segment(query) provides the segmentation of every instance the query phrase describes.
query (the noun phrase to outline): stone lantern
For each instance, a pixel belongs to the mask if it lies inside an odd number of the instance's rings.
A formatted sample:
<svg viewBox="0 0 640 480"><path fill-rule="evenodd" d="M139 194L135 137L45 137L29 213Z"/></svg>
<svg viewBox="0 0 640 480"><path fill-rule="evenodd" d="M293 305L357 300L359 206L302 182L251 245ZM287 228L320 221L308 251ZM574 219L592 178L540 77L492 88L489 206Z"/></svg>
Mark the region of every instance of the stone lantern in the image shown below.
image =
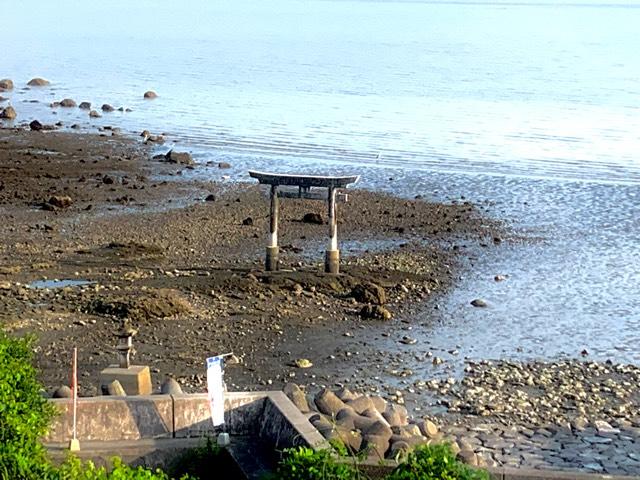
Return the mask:
<svg viewBox="0 0 640 480"><path fill-rule="evenodd" d="M140 365L131 365L131 358L135 352L133 345L133 337L137 334L137 330L132 328L128 320L125 320L117 334L118 341L116 348L118 355L118 365L111 365L100 373L99 386L99 392L106 392L109 384L116 379L122 386L127 395L148 395L152 393L152 386L149 367Z"/></svg>

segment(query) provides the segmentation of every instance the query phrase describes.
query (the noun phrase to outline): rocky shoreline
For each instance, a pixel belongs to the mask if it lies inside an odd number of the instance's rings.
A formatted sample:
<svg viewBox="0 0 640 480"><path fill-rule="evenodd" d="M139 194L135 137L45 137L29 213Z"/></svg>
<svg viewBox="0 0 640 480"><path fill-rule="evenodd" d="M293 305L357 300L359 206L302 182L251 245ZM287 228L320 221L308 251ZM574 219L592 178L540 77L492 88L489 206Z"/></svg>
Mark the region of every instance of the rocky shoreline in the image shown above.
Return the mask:
<svg viewBox="0 0 640 480"><path fill-rule="evenodd" d="M327 439L343 441L355 454L362 451L374 459L393 459L420 444L448 442L460 459L474 466L517 467L552 470L579 470L595 473L623 475L638 475L640 468L640 368L629 365L564 360L557 362L469 362L464 379L416 381L414 386L434 389L447 409L442 414L411 417L403 406L388 402L382 396L357 394L346 388L331 390L326 388L315 395L307 395L296 385L288 384L284 391Z"/></svg>

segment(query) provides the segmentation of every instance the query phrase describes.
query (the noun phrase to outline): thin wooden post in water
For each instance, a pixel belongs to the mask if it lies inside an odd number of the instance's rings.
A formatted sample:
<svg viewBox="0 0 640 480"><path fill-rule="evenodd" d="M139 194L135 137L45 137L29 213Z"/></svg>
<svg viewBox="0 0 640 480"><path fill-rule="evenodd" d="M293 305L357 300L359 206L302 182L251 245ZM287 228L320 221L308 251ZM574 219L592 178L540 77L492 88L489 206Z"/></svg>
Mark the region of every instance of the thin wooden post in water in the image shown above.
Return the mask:
<svg viewBox="0 0 640 480"><path fill-rule="evenodd" d="M266 254L265 267L267 271L276 271L278 268L279 253L278 240L278 220L279 210L277 185L271 185L270 196L270 200L271 204L270 209L270 231L268 241L268 245L266 248Z"/></svg>
<svg viewBox="0 0 640 480"><path fill-rule="evenodd" d="M329 228L329 235L330 239L328 244L328 248L325 253L325 273L338 274L339 272L339 255L337 235L337 213L336 200L337 188L328 188L328 206Z"/></svg>

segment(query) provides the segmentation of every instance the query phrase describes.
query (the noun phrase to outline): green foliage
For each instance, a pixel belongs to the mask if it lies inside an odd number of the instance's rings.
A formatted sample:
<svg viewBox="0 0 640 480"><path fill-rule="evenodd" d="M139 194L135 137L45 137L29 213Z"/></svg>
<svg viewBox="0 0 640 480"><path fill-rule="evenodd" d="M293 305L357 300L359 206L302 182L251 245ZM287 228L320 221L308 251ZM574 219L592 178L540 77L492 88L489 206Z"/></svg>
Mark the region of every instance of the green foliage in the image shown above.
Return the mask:
<svg viewBox="0 0 640 480"><path fill-rule="evenodd" d="M159 469L153 470L147 469L143 467L131 467L122 463L121 459L117 457L112 458L112 464L110 469L103 467L96 467L94 463L90 461L83 464L78 458L70 455L56 472L55 480L170 480L169 476ZM187 480L190 478L186 474L180 480Z"/></svg>
<svg viewBox="0 0 640 480"><path fill-rule="evenodd" d="M489 480L489 476L486 471L474 469L457 460L449 445L445 444L427 445L416 448L416 450L408 454L406 460L393 470L391 474L387 476L387 480Z"/></svg>
<svg viewBox="0 0 640 480"><path fill-rule="evenodd" d="M53 466L40 439L46 432L55 412L53 405L40 395L42 387L37 378L36 371L32 364L34 338L30 337L22 338L13 338L0 330L0 479L17 480L167 480L171 478L159 469L154 471L140 467L133 468L123 464L121 459L115 457L110 471L103 467L96 467L91 461L84 464L71 455L60 467ZM190 479L186 474L181 480Z"/></svg>
<svg viewBox="0 0 640 480"><path fill-rule="evenodd" d="M384 478L387 480L489 480L489 475L486 471L474 469L457 460L448 444L422 446L407 455L406 459ZM296 449L285 450L283 459L271 480L361 480L367 477L359 470L357 458L353 457L355 463L351 464L338 462L329 450L323 450L315 451L309 448L300 447Z"/></svg>
<svg viewBox="0 0 640 480"><path fill-rule="evenodd" d="M212 469L215 470L215 478L241 478L242 474L233 460L227 451L216 444L214 439L207 437L205 443L198 447L187 450L176 459L168 470L169 474L176 478L186 475L192 477L205 479L212 477Z"/></svg>
<svg viewBox="0 0 640 480"><path fill-rule="evenodd" d="M35 368L31 364L34 339L30 337L19 339L12 338L0 331L0 478L16 479L47 478L52 474L45 449L39 441L40 437L44 435L54 414L54 407L40 395L41 387L37 379Z"/></svg>
<svg viewBox="0 0 640 480"><path fill-rule="evenodd" d="M360 478L360 475L354 466L340 463L337 463L330 450L323 449L319 450L303 447L285 450L285 454L277 469L275 479L301 480L351 480Z"/></svg>

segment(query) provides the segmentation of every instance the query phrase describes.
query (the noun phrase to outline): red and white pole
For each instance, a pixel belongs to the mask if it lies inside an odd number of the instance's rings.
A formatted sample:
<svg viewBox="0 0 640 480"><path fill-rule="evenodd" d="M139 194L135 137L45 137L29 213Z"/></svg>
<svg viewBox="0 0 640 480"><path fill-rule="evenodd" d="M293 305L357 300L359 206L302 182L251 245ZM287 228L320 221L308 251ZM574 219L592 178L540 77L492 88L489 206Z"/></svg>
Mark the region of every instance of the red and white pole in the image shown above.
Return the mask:
<svg viewBox="0 0 640 480"><path fill-rule="evenodd" d="M77 393L78 389L77 382L77 347L74 347L73 351L72 370L71 386L72 392L72 407L73 413L72 436L69 447L69 451L79 451L80 449L79 441L77 438Z"/></svg>

